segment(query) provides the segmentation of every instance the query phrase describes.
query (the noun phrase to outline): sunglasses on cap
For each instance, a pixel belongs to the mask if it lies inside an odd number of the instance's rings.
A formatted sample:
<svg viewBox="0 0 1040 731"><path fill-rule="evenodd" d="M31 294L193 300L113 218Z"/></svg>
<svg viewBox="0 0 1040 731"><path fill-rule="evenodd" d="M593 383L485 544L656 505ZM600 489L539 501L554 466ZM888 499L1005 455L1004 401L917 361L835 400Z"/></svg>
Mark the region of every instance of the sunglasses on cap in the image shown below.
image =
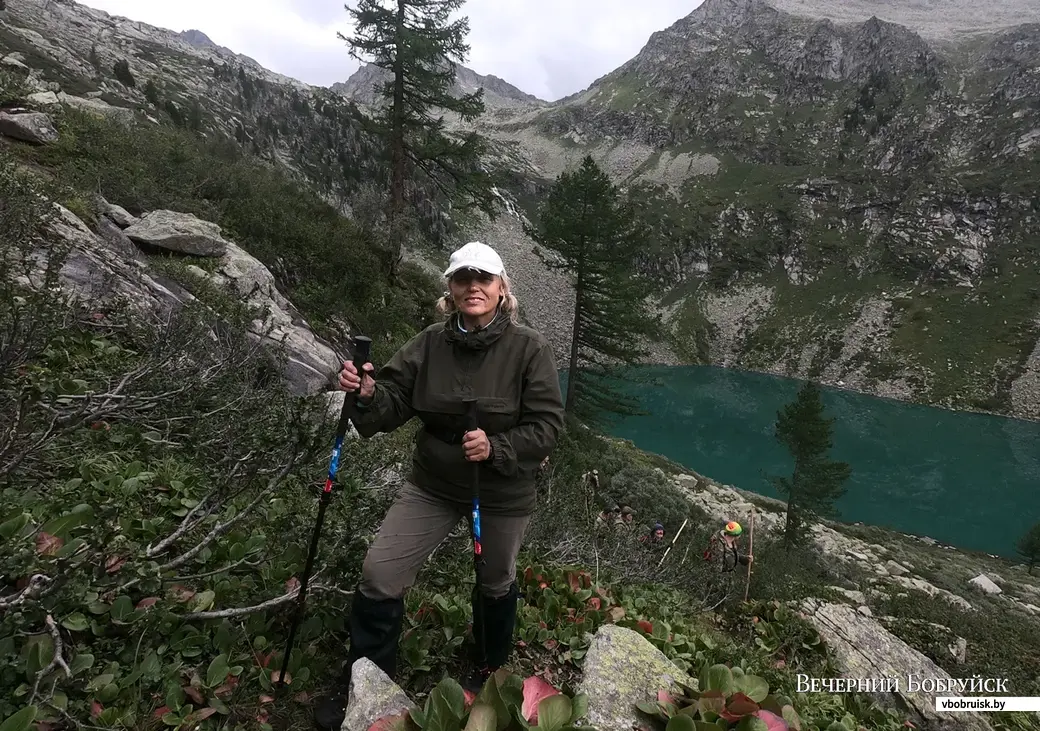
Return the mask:
<svg viewBox="0 0 1040 731"><path fill-rule="evenodd" d="M453 273L451 277L451 281L457 284L469 284L475 280L482 284L488 284L492 282L495 275L489 273L481 270L470 268L464 268Z"/></svg>

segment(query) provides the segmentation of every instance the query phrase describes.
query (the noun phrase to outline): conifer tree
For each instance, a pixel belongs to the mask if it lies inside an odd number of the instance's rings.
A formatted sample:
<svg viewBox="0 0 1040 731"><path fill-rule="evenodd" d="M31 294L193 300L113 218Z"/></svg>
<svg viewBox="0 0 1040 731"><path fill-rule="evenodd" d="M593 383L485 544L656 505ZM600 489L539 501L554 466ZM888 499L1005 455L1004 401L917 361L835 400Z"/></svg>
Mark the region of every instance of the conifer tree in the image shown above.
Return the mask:
<svg viewBox="0 0 1040 731"><path fill-rule="evenodd" d="M774 477L773 481L778 490L788 498L784 543L789 546L805 543L810 522L816 517L832 514L834 501L845 493L844 484L851 474L851 468L847 463L831 460L828 455L832 445L833 418L825 417L821 391L815 383L806 382L799 392L796 399L778 412L775 427L775 438L787 447L794 458L794 470L791 477Z"/></svg>
<svg viewBox="0 0 1040 731"><path fill-rule="evenodd" d="M570 274L575 291L565 408L567 413L589 422L603 422L611 416L638 413L635 401L621 392L622 382L635 380L631 370L647 353L641 342L645 337L660 338L660 321L651 312L646 300L650 290L647 281L636 272L636 262L646 243L635 216L608 177L588 155L578 170L562 173L551 188L542 209L538 227L525 225L528 235L545 248L560 256L542 255L547 267Z"/></svg>
<svg viewBox="0 0 1040 731"><path fill-rule="evenodd" d="M1016 548L1019 554L1027 563L1029 575L1033 573L1033 569L1040 560L1040 522L1033 525L1030 529L1019 541Z"/></svg>
<svg viewBox="0 0 1040 731"><path fill-rule="evenodd" d="M386 79L375 87L382 100L372 118L364 120L369 130L384 141L389 164L388 247L393 258L392 278L402 257L407 233L406 207L412 188L423 178L462 210L478 207L493 218L495 202L488 175L480 163L486 148L486 139L476 133L457 134L447 133L442 112L450 112L469 122L484 112L483 89L456 97L451 93L456 77L456 62L463 62L470 49L465 39L469 31L468 17L450 21L450 15L464 4L464 0L358 0L356 8L345 6L355 25L354 37L338 36L349 44L351 56L382 69Z"/></svg>

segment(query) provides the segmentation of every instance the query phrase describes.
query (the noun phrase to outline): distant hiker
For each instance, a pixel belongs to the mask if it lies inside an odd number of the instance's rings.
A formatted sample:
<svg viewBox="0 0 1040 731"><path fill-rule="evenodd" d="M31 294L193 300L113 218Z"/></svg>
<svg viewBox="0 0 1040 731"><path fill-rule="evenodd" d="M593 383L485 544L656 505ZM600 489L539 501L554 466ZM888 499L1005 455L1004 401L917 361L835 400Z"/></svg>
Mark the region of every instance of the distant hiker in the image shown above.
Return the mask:
<svg viewBox="0 0 1040 731"><path fill-rule="evenodd" d="M626 529L630 529L634 527L634 519L635 511L629 506L626 505L621 507L619 524Z"/></svg>
<svg viewBox="0 0 1040 731"><path fill-rule="evenodd" d="M473 616L482 615L485 632L474 640L472 672L462 682L469 690L479 689L491 672L505 664L512 649L518 596L515 572L518 551L537 501L535 476L541 463L553 449L564 424L564 411L558 375L551 347L541 333L518 323L518 304L498 253L483 243L471 242L454 252L444 273L448 290L436 306L446 319L414 336L372 377L374 368L367 363L361 376L349 360L339 376L339 387L346 392L359 391L354 423L363 439L397 429L416 416L424 423L416 438L411 471L367 552L349 616L350 647L346 664L333 692L318 703L314 719L321 728L338 730L342 723L353 663L365 656L394 679L399 638L405 611L404 596L427 558L462 519L470 516L472 464L479 463L482 518L482 585L473 592ZM480 430L465 432L465 397L476 396L480 403Z"/></svg>
<svg viewBox="0 0 1040 731"><path fill-rule="evenodd" d="M594 469L590 472L586 472L582 477L582 489L585 515L588 524L592 524L595 514L596 516L595 507L598 501L599 488L598 471Z"/></svg>
<svg viewBox="0 0 1040 731"><path fill-rule="evenodd" d="M730 521L721 529L712 536L710 543L704 554L705 560L714 561L720 573L726 573L734 571L738 563L744 566L749 566L752 560L751 556L742 552L738 546L738 540L743 531L742 526L737 521Z"/></svg>
<svg viewBox="0 0 1040 731"><path fill-rule="evenodd" d="M704 552L704 559L712 563L715 570L707 583L709 594L705 600L718 606L731 597L742 595L741 580L747 573L735 571L737 564L750 567L754 557L742 552L738 545L738 541L743 532L742 526L737 521L730 521L721 529L712 535L708 548Z"/></svg>
<svg viewBox="0 0 1040 731"><path fill-rule="evenodd" d="M611 529L615 524L615 520L620 511L619 507L616 505L608 508L599 514L596 520L596 527L602 529Z"/></svg>
<svg viewBox="0 0 1040 731"><path fill-rule="evenodd" d="M663 544L664 540L664 534L665 530L663 524L657 521L654 525L650 533L644 536L640 540L643 542L654 546Z"/></svg>

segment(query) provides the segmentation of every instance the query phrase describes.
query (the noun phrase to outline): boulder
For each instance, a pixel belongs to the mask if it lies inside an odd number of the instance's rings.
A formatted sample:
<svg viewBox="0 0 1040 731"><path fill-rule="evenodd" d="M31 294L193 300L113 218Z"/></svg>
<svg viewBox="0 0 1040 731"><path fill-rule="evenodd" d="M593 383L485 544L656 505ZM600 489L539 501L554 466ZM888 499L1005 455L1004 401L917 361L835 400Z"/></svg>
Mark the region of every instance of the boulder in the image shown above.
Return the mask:
<svg viewBox="0 0 1040 731"><path fill-rule="evenodd" d="M101 199L100 201L102 215L103 215L122 229L128 228L138 223L141 220L132 215L123 208Z"/></svg>
<svg viewBox="0 0 1040 731"><path fill-rule="evenodd" d="M57 96L60 103L73 107L79 110L127 123L134 121L134 112L130 109L111 105L100 99L73 96L60 91Z"/></svg>
<svg viewBox="0 0 1040 731"><path fill-rule="evenodd" d="M596 633L584 661L584 674L577 691L588 695L589 708L585 723L602 731L630 731L644 720L636 707L637 703L655 700L661 688L677 688L676 683L680 682L695 686L695 681L682 671L661 652L637 632L611 624L604 624Z"/></svg>
<svg viewBox="0 0 1040 731"><path fill-rule="evenodd" d="M890 576L904 576L909 574L909 570L904 566L893 560L889 560L883 565Z"/></svg>
<svg viewBox="0 0 1040 731"><path fill-rule="evenodd" d="M46 91L44 92L37 92L30 95L27 98L30 103L35 106L52 106L60 104L59 99L56 93L51 91Z"/></svg>
<svg viewBox="0 0 1040 731"><path fill-rule="evenodd" d="M966 599L946 590L937 587L923 579L906 576L891 577L892 581L910 589L921 591L931 596L940 596L955 605L966 610L972 611L974 608Z"/></svg>
<svg viewBox="0 0 1040 731"><path fill-rule="evenodd" d="M402 689L368 658L361 658L353 664L347 705L341 731L367 731L378 719L404 711L416 709L415 705L407 696Z"/></svg>
<svg viewBox="0 0 1040 731"><path fill-rule="evenodd" d="M16 140L38 144L47 144L55 142L60 138L50 116L41 112L32 112L16 113L0 112L0 134Z"/></svg>
<svg viewBox="0 0 1040 731"><path fill-rule="evenodd" d="M969 583L978 589L988 594L998 595L1002 593L1002 589L992 580L984 574L980 574L972 579L971 579Z"/></svg>
<svg viewBox="0 0 1040 731"><path fill-rule="evenodd" d="M935 711L936 696L965 695L969 693L911 691L908 680L911 676L919 682L924 679L942 679L948 681L952 678L931 660L893 635L873 618L864 616L847 605L808 600L803 605L804 611L834 655L842 676L850 679L895 678L898 684L894 693L882 692L872 694L881 703L910 712L912 722L920 728L968 731L993 731L982 714L961 712L950 714Z"/></svg>
<svg viewBox="0 0 1040 731"><path fill-rule="evenodd" d="M132 225L125 229L126 236L136 243L185 254L207 257L221 257L227 253L228 242L223 239L220 227L216 224L202 220L191 214L181 213L165 210L157 210L149 213Z"/></svg>

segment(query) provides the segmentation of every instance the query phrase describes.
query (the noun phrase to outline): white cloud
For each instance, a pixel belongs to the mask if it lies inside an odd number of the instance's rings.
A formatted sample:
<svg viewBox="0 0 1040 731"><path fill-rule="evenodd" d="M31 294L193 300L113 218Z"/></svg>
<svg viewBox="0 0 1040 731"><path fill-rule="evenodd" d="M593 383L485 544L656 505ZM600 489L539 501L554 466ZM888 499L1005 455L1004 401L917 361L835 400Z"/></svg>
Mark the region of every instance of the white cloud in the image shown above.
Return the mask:
<svg viewBox="0 0 1040 731"><path fill-rule="evenodd" d="M636 4L628 0L469 0L460 11L470 19L470 54L466 64L481 74L494 74L543 99L556 99L576 92L636 55L654 31L661 30L693 11L703 0L644 0ZM346 79L358 66L336 32L350 33L350 18L338 0L89 0L85 4L107 12L178 31L194 28L205 32L214 42L253 58L270 69L312 84L327 85Z"/></svg>

